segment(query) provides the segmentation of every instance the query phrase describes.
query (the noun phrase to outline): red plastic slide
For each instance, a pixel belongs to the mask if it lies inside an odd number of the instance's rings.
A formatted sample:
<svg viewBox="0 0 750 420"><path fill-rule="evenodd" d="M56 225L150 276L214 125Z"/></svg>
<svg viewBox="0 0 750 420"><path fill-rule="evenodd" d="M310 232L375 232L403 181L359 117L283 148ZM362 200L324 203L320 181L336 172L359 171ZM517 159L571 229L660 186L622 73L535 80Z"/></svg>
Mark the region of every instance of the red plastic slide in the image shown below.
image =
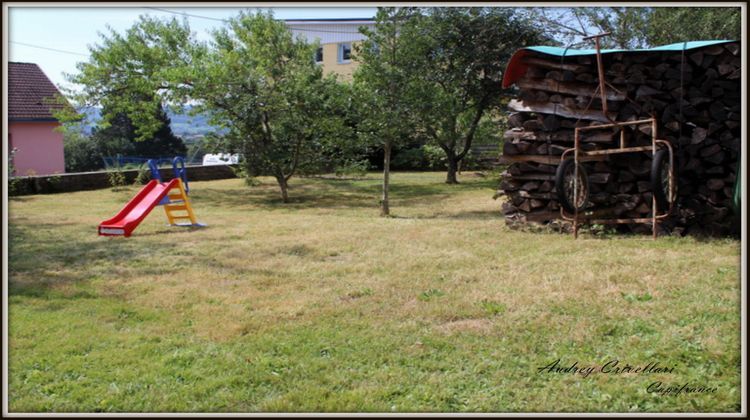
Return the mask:
<svg viewBox="0 0 750 420"><path fill-rule="evenodd" d="M173 187L177 186L178 177L166 183L160 183L155 180L149 181L135 197L128 202L124 208L113 217L100 223L98 230L99 235L108 236L122 236L129 237L132 232L149 213L164 197Z"/></svg>

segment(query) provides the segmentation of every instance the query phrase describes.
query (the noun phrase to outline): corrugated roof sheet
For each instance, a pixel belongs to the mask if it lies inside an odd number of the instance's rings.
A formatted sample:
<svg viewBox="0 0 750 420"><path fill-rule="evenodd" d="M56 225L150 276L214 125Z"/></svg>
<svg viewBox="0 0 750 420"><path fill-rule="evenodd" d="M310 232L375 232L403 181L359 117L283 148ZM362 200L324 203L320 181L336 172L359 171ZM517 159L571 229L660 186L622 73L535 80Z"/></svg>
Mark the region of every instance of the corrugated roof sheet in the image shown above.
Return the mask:
<svg viewBox="0 0 750 420"><path fill-rule="evenodd" d="M54 120L52 110L62 108L63 105L52 103L60 93L56 86L51 82L37 64L29 63L9 62L8 71L8 120Z"/></svg>

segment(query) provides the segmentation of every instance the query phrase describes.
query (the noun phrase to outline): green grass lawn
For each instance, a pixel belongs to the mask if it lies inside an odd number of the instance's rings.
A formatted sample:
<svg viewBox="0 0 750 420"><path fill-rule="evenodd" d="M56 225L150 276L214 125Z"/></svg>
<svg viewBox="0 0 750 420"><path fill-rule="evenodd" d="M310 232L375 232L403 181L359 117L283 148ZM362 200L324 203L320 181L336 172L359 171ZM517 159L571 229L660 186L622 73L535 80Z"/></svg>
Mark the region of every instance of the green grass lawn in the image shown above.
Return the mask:
<svg viewBox="0 0 750 420"><path fill-rule="evenodd" d="M291 204L281 204L274 180L262 178L261 186L246 187L240 179L190 183L197 218L209 226L195 230L168 227L162 209L155 209L129 239L98 237L97 223L115 214L139 188L9 198L9 411L81 411L309 412L314 411L422 412L433 411L549 412L556 411L694 411L735 412L740 410L740 242L736 240L638 236L581 236L508 230L492 197L497 180L465 173L459 186L444 185L444 173L396 173L392 181L392 218L378 218L379 173L362 180L292 179ZM559 358L561 366L601 366L614 359L634 367L656 362L673 372L575 375L537 371ZM715 392L663 395L646 390L656 380L668 386L716 387Z"/></svg>

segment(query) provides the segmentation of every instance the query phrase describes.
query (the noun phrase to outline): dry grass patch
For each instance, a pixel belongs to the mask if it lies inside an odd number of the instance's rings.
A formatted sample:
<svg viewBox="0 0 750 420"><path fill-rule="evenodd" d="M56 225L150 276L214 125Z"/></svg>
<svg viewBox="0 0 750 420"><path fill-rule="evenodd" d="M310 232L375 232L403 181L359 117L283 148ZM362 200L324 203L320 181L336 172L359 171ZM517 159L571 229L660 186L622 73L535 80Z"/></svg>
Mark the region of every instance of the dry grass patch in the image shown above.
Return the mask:
<svg viewBox="0 0 750 420"><path fill-rule="evenodd" d="M261 178L261 186L247 188L239 179L190 183L197 218L209 225L203 229L176 229L165 226L165 218L157 208L129 239L97 237L95 226L118 210L138 189L107 190L11 199L9 212L10 332L10 403L12 411L442 411L737 411L739 402L739 241L685 238L585 237L575 242L569 235L509 231L492 196L496 179L464 176L461 186L445 186L442 173L396 173L393 178L393 218L378 218L379 174L359 180L293 179L288 206L279 202L274 181ZM635 364L656 360L680 366L667 380L718 385L719 394L667 399L644 392L652 377L578 379L574 377L538 375L536 368L557 358L594 365L615 357Z"/></svg>

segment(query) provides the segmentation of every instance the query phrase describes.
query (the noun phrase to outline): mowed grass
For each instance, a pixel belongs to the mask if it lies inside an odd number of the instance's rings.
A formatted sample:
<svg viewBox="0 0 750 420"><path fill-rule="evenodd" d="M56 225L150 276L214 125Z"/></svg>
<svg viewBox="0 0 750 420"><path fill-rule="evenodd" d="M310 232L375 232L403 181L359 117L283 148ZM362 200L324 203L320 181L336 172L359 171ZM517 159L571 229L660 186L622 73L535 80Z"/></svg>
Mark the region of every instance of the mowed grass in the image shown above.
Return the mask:
<svg viewBox="0 0 750 420"><path fill-rule="evenodd" d="M240 179L191 183L191 195L198 218L209 226L196 230L168 227L162 209L155 209L129 239L97 237L96 224L116 213L139 188L18 197L9 199L9 408L11 412L168 411L233 412L415 412L692 411L735 412L740 410L740 244L737 240L638 236L599 237L513 231L506 228L493 194L498 180L465 173L459 186L444 185L442 173L395 173L392 181L392 218L378 218L379 173L362 180L294 179L290 192L293 203L281 204L274 180L262 178L262 186L246 187ZM675 369L673 373L580 375L540 373L537 369L561 358L562 367L601 366L611 360L640 367L650 362ZM715 393L664 395L646 392L655 380L665 385L716 387Z"/></svg>

